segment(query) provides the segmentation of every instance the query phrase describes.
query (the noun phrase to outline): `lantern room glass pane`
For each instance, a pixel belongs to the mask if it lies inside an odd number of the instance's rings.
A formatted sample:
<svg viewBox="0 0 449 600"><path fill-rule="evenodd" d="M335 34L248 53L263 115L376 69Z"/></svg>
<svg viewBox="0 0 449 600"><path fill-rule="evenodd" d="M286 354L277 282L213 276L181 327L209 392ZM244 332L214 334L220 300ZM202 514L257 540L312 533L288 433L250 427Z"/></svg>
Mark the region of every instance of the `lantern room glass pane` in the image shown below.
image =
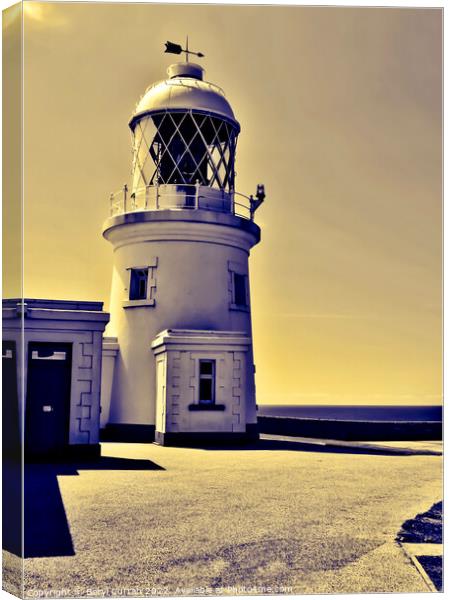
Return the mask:
<svg viewBox="0 0 449 600"><path fill-rule="evenodd" d="M140 120L137 124L134 130L133 151L133 162L132 185L133 191L150 183L151 176L154 170L154 160L150 154L150 147L157 133L157 129L151 117L147 117Z"/></svg>

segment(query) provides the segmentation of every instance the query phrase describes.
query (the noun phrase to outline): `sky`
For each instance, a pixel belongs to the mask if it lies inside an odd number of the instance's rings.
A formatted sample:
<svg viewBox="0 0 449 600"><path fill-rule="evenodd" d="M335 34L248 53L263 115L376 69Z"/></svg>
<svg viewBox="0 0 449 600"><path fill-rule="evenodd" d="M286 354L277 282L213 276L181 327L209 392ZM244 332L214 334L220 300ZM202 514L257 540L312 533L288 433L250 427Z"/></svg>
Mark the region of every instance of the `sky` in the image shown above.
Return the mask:
<svg viewBox="0 0 449 600"><path fill-rule="evenodd" d="M254 193L257 183L265 183L267 198L255 217L262 230L262 242L251 251L250 271L257 396L258 404L440 404L441 397L442 104L442 10L433 9L355 8L63 3L25 3L24 109L25 125L25 206L24 293L29 297L104 301L108 309L112 259L112 248L101 236L102 224L108 215L108 196L130 180L131 140L127 123L136 103L150 83L165 78L166 67L177 58L163 53L165 41L183 42L188 33L191 49L202 51L206 78L224 89L242 128L237 148L236 189L246 194Z"/></svg>

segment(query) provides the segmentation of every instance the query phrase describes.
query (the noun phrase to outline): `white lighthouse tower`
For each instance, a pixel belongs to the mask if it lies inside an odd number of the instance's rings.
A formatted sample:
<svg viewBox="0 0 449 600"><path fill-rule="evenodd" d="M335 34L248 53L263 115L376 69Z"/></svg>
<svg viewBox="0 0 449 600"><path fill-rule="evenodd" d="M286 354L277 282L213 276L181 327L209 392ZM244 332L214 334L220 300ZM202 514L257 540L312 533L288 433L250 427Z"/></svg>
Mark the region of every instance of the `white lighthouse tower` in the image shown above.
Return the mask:
<svg viewBox="0 0 449 600"><path fill-rule="evenodd" d="M260 228L254 223L254 212L264 199L263 186L259 186L256 198L248 198L236 192L234 185L236 143L240 128L231 107L220 88L204 80L202 66L188 62L180 62L168 67L168 79L150 86L138 103L129 123L133 137L132 184L111 197L111 215L104 224L103 236L114 246L110 310L111 318L103 355L116 358L103 366L109 382L103 385L102 416L106 439L152 440L167 445L257 439L257 429L248 263L250 249L260 241Z"/></svg>

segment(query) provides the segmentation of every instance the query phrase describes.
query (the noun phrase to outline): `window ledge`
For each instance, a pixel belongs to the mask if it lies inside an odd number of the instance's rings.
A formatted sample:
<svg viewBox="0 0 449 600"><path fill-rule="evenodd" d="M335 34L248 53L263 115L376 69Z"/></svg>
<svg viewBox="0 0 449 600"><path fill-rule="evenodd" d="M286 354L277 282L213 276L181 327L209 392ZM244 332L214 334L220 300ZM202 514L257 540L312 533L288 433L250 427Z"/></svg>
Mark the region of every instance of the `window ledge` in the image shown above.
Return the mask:
<svg viewBox="0 0 449 600"><path fill-rule="evenodd" d="M250 310L249 306L245 305L238 305L234 303L230 303L229 307L231 311L232 310L247 312L250 312Z"/></svg>
<svg viewBox="0 0 449 600"><path fill-rule="evenodd" d="M131 300L123 301L122 303L122 307L125 308L133 308L140 307L155 306L155 300L153 299L146 299L144 300Z"/></svg>
<svg viewBox="0 0 449 600"><path fill-rule="evenodd" d="M222 404L207 404L203 403L205 404L189 404L188 408L190 412L191 411L224 411L226 408L226 406Z"/></svg>

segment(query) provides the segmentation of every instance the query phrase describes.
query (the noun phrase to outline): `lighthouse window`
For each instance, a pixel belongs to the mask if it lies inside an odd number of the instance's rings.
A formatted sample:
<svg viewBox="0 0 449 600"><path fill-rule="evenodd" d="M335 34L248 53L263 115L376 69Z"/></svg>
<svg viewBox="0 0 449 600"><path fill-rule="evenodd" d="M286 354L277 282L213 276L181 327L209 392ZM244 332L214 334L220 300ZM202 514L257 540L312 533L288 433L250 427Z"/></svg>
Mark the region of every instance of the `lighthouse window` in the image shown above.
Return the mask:
<svg viewBox="0 0 449 600"><path fill-rule="evenodd" d="M233 274L234 284L234 304L238 306L247 306L246 280L246 276L242 274L234 272Z"/></svg>
<svg viewBox="0 0 449 600"><path fill-rule="evenodd" d="M148 272L148 268L144 269L131 269L130 291L129 298L131 300L143 300L147 298Z"/></svg>
<svg viewBox="0 0 449 600"><path fill-rule="evenodd" d="M199 360L199 404L213 404L215 401L215 360Z"/></svg>

